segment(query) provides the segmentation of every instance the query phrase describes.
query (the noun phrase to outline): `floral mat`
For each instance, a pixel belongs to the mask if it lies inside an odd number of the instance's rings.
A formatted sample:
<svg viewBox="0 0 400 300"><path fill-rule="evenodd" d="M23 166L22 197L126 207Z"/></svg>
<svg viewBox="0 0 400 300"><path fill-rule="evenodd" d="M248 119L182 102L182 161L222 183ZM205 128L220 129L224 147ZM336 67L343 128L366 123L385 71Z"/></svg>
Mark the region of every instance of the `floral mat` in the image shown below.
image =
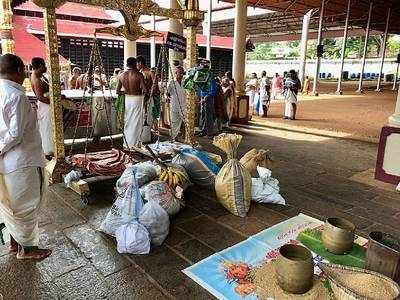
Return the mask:
<svg viewBox="0 0 400 300"><path fill-rule="evenodd" d="M278 224L250 237L246 240L219 252L183 270L184 273L212 294L219 299L239 300L272 299L285 299L272 292L273 284L267 287L272 291L262 290L252 275L255 270L273 262L279 256L279 248L287 243L304 245L312 251L315 264L321 261L339 263L352 266L362 266L365 258L365 248L367 244L367 240L361 237L356 237L354 250L347 255L338 257L327 252L321 245L320 232L323 228L323 222L303 214L299 215ZM317 276L322 272L315 266L315 275ZM312 295L308 295L305 299L314 299ZM321 297L315 295L315 300Z"/></svg>

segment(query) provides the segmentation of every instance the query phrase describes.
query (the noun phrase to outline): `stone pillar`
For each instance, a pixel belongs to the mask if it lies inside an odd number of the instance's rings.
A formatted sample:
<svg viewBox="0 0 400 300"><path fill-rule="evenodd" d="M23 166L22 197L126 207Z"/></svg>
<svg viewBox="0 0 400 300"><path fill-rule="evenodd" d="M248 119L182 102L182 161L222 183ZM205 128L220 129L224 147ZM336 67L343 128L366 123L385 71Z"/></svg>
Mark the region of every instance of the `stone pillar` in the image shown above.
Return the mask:
<svg viewBox="0 0 400 300"><path fill-rule="evenodd" d="M175 70L173 63L175 61L179 61L182 66L184 55L185 54L171 49L169 51L169 63L171 67L170 69L174 72ZM183 26L182 24L179 20L170 18L169 21L169 31L179 35L183 36ZM181 7L178 1L176 0L170 0L170 8L173 9L180 9ZM170 76L172 75L171 73Z"/></svg>
<svg viewBox="0 0 400 300"><path fill-rule="evenodd" d="M313 89L312 93L314 96L318 96L318 92L317 90L319 79L320 74L321 57L317 57L316 62L316 70L313 83ZM323 20L325 8L325 0L322 0L320 12L319 22L318 37L317 41L317 45L322 45L322 32Z"/></svg>
<svg viewBox="0 0 400 300"><path fill-rule="evenodd" d="M13 15L11 7L11 1L9 0L3 0L1 1L0 12L0 31L1 45L2 53L4 54L9 53L13 54L15 51L15 43L13 39L12 32L12 15Z"/></svg>
<svg viewBox="0 0 400 300"><path fill-rule="evenodd" d="M50 182L57 183L62 181L62 174L65 169L65 157L64 140L63 123L61 99L60 76L60 69L58 47L57 28L56 21L55 6L50 6L44 8L44 22L46 49L46 58L49 76L49 87L50 103L53 131L54 151L55 156L51 163L46 166L46 170L49 176Z"/></svg>
<svg viewBox="0 0 400 300"><path fill-rule="evenodd" d="M211 63L211 58L212 34L212 1L214 0L209 0L209 3L207 17L207 44L206 55L206 59L210 61Z"/></svg>
<svg viewBox="0 0 400 300"><path fill-rule="evenodd" d="M235 10L234 33L233 58L233 72L232 70L233 77L236 82L236 91L238 96L244 95L244 90L246 50L246 40L247 18L247 0L235 0Z"/></svg>
<svg viewBox="0 0 400 300"><path fill-rule="evenodd" d="M363 91L363 75L365 68L366 58L368 47L368 40L370 32L371 19L373 7L373 3L371 0L370 3L368 17L366 30L364 47L363 54L361 70L360 75L359 86L357 91L358 93L362 93Z"/></svg>
<svg viewBox="0 0 400 300"><path fill-rule="evenodd" d="M153 67L151 68L156 67L157 63L156 52L156 37L154 36L152 37L150 37L150 66ZM154 14L152 17L151 15L151 30L155 31L156 29L156 25L155 27L156 22Z"/></svg>
<svg viewBox="0 0 400 300"><path fill-rule="evenodd" d="M303 84L306 76L305 73L306 68L307 50L308 41L309 29L310 20L313 10L311 10L304 15L303 20L302 34L301 38L300 49L300 63L299 74L299 78L302 84Z"/></svg>
<svg viewBox="0 0 400 300"><path fill-rule="evenodd" d="M391 14L391 7L388 8L388 9L386 21L386 25L385 29L384 38L382 42L382 46L381 46L383 49L382 53L380 69L377 85L376 91L380 92L381 90L382 73L385 59L387 45L387 41L389 25Z"/></svg>
<svg viewBox="0 0 400 300"><path fill-rule="evenodd" d="M132 41L125 38L124 39L124 65L126 64L126 60L130 57L136 57L137 55L137 46L136 41Z"/></svg>
<svg viewBox="0 0 400 300"><path fill-rule="evenodd" d="M341 95L343 93L342 88L343 73L345 56L347 41L348 33L349 21L351 6L351 1L353 0L348 0L347 11L345 25L343 39L341 55L340 70L338 82L338 85L336 93Z"/></svg>

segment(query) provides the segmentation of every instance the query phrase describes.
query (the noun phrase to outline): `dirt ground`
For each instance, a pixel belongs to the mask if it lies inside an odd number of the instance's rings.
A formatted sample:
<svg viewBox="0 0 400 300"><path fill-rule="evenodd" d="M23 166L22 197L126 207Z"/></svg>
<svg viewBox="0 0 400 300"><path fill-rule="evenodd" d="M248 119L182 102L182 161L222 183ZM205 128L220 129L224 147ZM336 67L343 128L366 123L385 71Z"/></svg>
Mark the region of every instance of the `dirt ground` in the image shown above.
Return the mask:
<svg viewBox="0 0 400 300"><path fill-rule="evenodd" d="M379 93L374 90L375 85L371 82L367 82L367 87L364 94L357 94L355 91L357 87L357 82L346 83L343 89L345 94L341 95L335 95L336 86L336 82L325 82L321 84L320 97L306 96L300 96L299 101L297 119L296 121L284 120L282 118L284 107L283 101L272 101L268 114L268 118L253 117L251 125L264 125L270 127L276 127L310 132L318 134L331 135L342 137L347 137L374 142L378 141L382 127L386 124L389 116L394 112L396 100L396 93L391 90L391 86L385 87L384 91Z"/></svg>

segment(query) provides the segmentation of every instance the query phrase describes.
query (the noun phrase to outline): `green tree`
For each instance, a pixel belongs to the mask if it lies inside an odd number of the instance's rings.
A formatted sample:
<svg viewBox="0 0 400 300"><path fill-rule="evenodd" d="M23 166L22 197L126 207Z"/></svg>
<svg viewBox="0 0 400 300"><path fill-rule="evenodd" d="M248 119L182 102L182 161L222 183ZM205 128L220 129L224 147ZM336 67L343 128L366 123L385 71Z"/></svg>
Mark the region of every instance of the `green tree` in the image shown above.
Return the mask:
<svg viewBox="0 0 400 300"><path fill-rule="evenodd" d="M262 60L275 59L276 57L273 50L275 49L284 47L289 49L285 57L290 58L300 57L300 41L290 41L288 42L278 42L257 44L254 51L248 54L248 60ZM323 40L324 46L324 58L329 59L336 59L341 57L341 53L343 38L327 38ZM348 37L345 55L345 58L361 58L364 50L364 37ZM380 57L382 53L382 47L383 35L378 35L372 36L368 39L367 57ZM395 36L391 35L388 39L386 57L395 58L400 51L400 36ZM317 46L316 40L308 40L307 57L309 59L315 59Z"/></svg>

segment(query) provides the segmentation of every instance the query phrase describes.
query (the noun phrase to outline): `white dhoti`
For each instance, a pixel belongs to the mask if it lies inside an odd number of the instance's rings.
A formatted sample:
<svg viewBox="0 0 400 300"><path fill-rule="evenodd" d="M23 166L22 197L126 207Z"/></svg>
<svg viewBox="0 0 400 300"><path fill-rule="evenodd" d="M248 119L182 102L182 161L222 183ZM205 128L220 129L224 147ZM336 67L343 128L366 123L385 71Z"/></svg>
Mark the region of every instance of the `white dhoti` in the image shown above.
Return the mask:
<svg viewBox="0 0 400 300"><path fill-rule="evenodd" d="M143 126L143 108L144 96L130 95L125 95L125 109L124 122L125 120L124 129L124 133L126 140L124 143L124 148L129 148L135 146L139 144Z"/></svg>
<svg viewBox="0 0 400 300"><path fill-rule="evenodd" d="M50 105L45 103L39 102L38 104L38 108L37 112L39 129L42 142L42 145L43 151L45 155L49 155L54 154L53 132L53 128L52 123L50 111Z"/></svg>
<svg viewBox="0 0 400 300"><path fill-rule="evenodd" d="M0 214L10 235L21 245L25 247L37 246L39 241L39 232L38 228L39 210L45 197L46 187L44 183L43 170L37 167L27 167L8 174L0 174Z"/></svg>
<svg viewBox="0 0 400 300"><path fill-rule="evenodd" d="M285 102L285 109L284 116L289 118L293 118L293 112L294 114L293 107L293 102Z"/></svg>
<svg viewBox="0 0 400 300"><path fill-rule="evenodd" d="M289 90L285 98L285 109L284 116L289 118L293 118L294 117L294 113L293 104L296 105L297 103L297 97L293 92Z"/></svg>
<svg viewBox="0 0 400 300"><path fill-rule="evenodd" d="M175 140L179 134L181 128L184 121L184 117L180 111L175 110L171 110L170 113L170 120L171 128L170 133L172 141L173 140Z"/></svg>

